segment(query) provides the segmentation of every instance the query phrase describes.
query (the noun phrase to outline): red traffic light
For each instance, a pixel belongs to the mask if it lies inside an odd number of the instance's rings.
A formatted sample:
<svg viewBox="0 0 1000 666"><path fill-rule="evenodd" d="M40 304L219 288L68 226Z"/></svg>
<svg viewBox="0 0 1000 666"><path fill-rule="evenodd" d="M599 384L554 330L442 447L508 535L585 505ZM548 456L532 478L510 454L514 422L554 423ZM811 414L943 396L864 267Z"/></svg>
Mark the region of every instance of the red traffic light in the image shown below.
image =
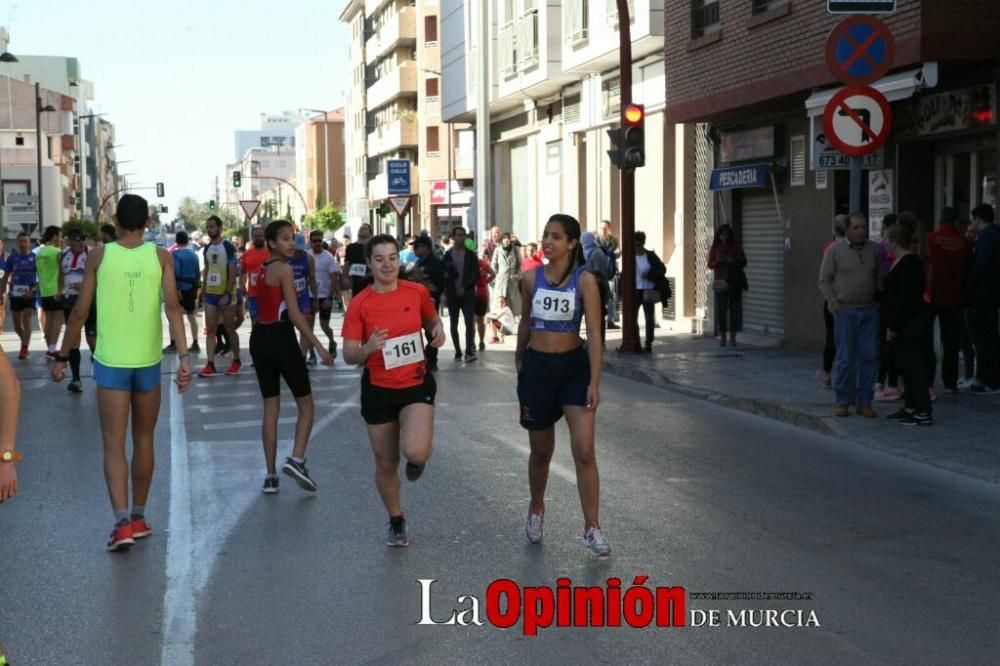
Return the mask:
<svg viewBox="0 0 1000 666"><path fill-rule="evenodd" d="M644 109L643 105L631 104L624 109L622 116L626 124L631 125L636 125L641 124L644 119Z"/></svg>

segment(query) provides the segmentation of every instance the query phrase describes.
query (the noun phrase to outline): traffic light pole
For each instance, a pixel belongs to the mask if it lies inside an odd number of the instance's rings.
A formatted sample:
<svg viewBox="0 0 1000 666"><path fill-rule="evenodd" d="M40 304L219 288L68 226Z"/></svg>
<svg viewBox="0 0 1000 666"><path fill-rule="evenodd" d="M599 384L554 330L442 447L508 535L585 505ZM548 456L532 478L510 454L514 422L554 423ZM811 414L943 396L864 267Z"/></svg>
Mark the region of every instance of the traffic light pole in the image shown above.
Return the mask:
<svg viewBox="0 0 1000 666"><path fill-rule="evenodd" d="M620 240L622 264L621 272L622 310L622 344L618 352L633 354L639 353L640 349L636 302L636 260L634 243L635 223L635 170L622 164L620 170ZM622 110L632 103L632 56L628 0L617 0L620 43L620 103Z"/></svg>

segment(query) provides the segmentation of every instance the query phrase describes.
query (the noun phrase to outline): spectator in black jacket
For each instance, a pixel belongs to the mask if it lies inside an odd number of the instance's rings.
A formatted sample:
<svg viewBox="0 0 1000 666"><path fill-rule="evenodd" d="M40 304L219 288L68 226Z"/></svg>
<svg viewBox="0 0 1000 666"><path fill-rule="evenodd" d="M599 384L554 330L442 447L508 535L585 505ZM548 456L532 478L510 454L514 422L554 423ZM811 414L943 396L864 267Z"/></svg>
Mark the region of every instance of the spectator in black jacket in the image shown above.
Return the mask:
<svg viewBox="0 0 1000 666"><path fill-rule="evenodd" d="M669 284L666 278L666 267L654 251L645 248L646 236L641 230L634 233L634 241L636 256L636 291L634 301L637 318L639 307L643 310L645 322L645 336L644 353L651 353L654 336L655 320L655 308L657 303L666 304L671 295Z"/></svg>
<svg viewBox="0 0 1000 666"><path fill-rule="evenodd" d="M446 271L443 261L434 255L433 244L429 236L419 235L412 242L413 251L417 257L416 266L424 273L436 310L440 311L441 300L445 290ZM438 349L430 344L430 338L425 348L425 354L428 370L437 370Z"/></svg>
<svg viewBox="0 0 1000 666"><path fill-rule="evenodd" d="M967 282L970 307L973 313L973 335L977 358L976 383L969 389L972 393L982 395L1000 392L1000 334L998 330L998 311L1000 307L1000 228L995 222L995 213L993 207L984 203L972 211L973 220L978 232L973 249L973 259Z"/></svg>
<svg viewBox="0 0 1000 666"><path fill-rule="evenodd" d="M895 258L885 284L881 310L886 320L886 339L893 341L897 364L903 378L905 407L887 417L907 426L928 426L932 424L929 384L930 369L927 364L926 341L931 332L930 310L924 299L925 275L922 260L912 251L914 231L908 224L898 223L889 228L886 239L888 248Z"/></svg>
<svg viewBox="0 0 1000 666"><path fill-rule="evenodd" d="M475 308L475 286L480 274L478 258L474 250L469 250L466 246L466 231L464 227L458 226L451 231L451 246L444 255L445 272L445 290L448 306L452 339L455 350L455 361L464 360L458 330L458 316L460 311L465 320L466 330L466 345L464 361L470 363L476 361L474 312Z"/></svg>

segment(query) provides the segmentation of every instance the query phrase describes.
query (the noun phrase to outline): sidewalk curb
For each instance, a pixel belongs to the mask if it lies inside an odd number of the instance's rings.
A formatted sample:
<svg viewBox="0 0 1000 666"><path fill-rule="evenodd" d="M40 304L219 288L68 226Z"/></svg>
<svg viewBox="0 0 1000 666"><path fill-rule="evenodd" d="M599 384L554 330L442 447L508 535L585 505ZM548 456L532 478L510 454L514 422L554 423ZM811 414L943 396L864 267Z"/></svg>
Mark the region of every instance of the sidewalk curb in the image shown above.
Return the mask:
<svg viewBox="0 0 1000 666"><path fill-rule="evenodd" d="M613 358L606 357L604 367L607 372L631 380L650 385L696 399L752 414L851 442L869 449L966 476L977 480L995 484L1000 483L1000 476L970 465L940 460L905 449L883 444L857 434L839 425L840 420L833 416L818 416L776 402L721 393L712 390L679 383L670 379L661 371L621 362Z"/></svg>

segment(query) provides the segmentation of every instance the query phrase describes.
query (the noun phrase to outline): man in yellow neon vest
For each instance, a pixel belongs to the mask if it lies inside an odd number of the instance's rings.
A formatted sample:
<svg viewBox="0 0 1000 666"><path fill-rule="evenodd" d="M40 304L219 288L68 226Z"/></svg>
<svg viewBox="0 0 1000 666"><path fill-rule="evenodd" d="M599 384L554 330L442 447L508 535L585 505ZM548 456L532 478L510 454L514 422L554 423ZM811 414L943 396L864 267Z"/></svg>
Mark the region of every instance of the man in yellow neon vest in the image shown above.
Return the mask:
<svg viewBox="0 0 1000 666"><path fill-rule="evenodd" d="M191 382L191 363L187 348L182 310L178 301L172 258L168 251L144 240L144 232L149 221L147 200L133 194L125 194L118 202L115 218L118 229L118 240L93 249L87 263L84 279L52 372L54 381L63 380L69 351L79 347L81 330L96 295L98 335L94 358L94 378L98 386L98 406L103 436L105 476L116 524L106 545L109 551L127 550L139 539L151 536L152 528L145 518L145 507L154 471L153 440L161 399L162 326L160 316L161 294L172 337L177 345L179 365L175 381L181 393ZM129 513L128 495L130 468L125 449L131 408L133 434L132 487L132 509Z"/></svg>

